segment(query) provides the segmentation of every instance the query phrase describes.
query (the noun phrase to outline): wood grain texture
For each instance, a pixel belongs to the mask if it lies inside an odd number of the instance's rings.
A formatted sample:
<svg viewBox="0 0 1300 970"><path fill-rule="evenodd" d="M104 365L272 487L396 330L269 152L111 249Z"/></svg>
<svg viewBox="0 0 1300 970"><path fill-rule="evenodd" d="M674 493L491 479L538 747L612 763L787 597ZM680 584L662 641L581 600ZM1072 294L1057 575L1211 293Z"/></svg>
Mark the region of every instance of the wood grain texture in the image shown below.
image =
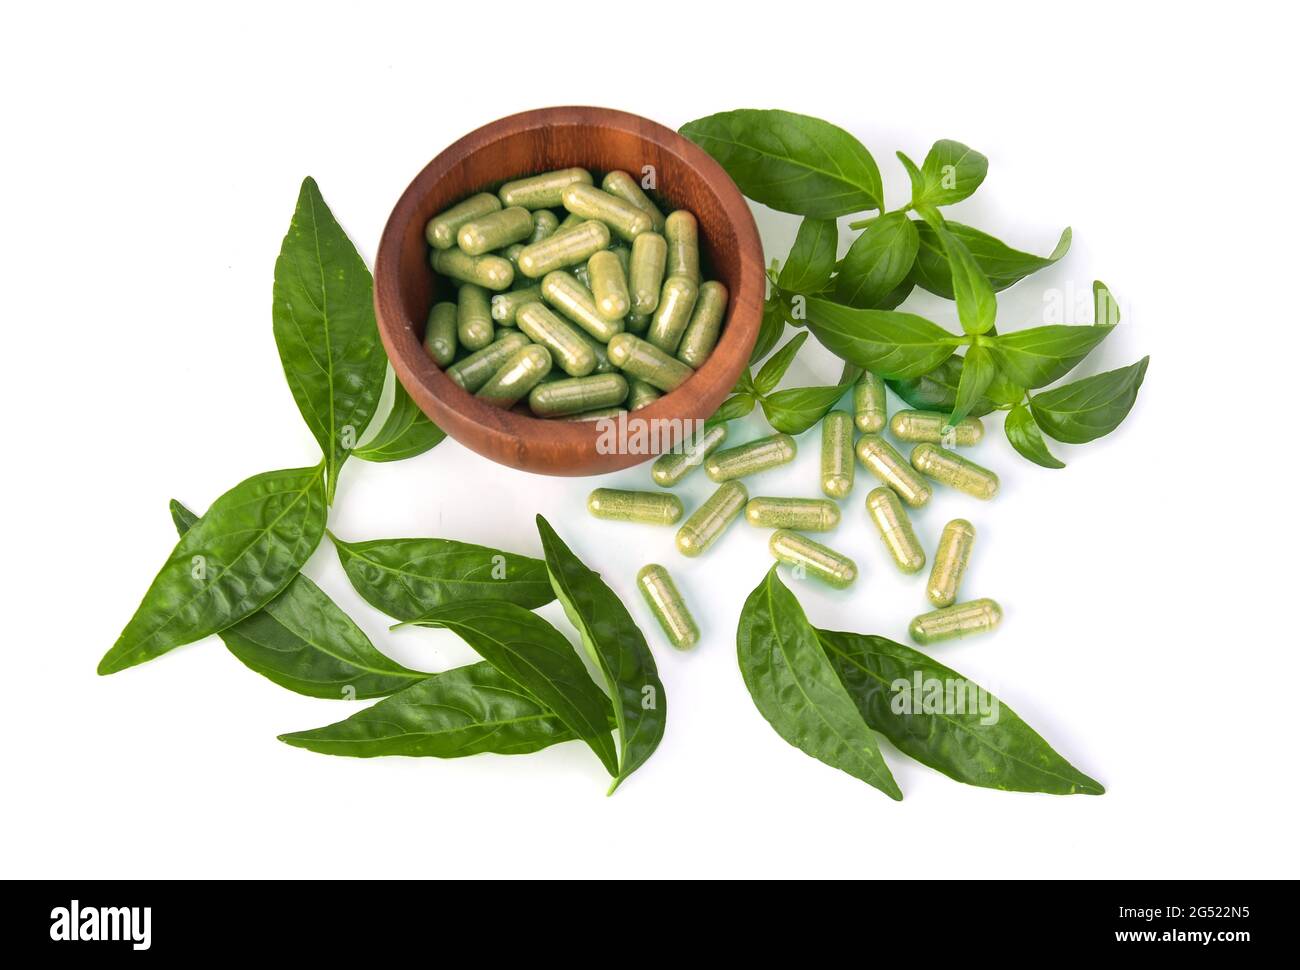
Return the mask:
<svg viewBox="0 0 1300 970"><path fill-rule="evenodd" d="M595 424L549 421L485 405L447 378L420 346L426 318L435 296L435 277L428 264L424 227L430 217L469 195L524 175L571 166L585 166L598 175L616 168L639 174L644 166L653 165L658 176L656 194L665 209L685 208L698 219L704 276L725 283L731 295L721 339L705 365L682 386L628 417L647 420L708 418L724 400L746 366L759 329L764 293L764 259L758 232L745 199L725 171L707 154L671 129L629 113L596 107L556 107L515 114L473 131L443 151L421 171L399 199L383 231L375 265L375 302L380 334L399 381L422 410L452 437L491 460L533 472L568 476L598 474L629 467L654 456L647 454L602 454L597 450L598 428Z"/></svg>

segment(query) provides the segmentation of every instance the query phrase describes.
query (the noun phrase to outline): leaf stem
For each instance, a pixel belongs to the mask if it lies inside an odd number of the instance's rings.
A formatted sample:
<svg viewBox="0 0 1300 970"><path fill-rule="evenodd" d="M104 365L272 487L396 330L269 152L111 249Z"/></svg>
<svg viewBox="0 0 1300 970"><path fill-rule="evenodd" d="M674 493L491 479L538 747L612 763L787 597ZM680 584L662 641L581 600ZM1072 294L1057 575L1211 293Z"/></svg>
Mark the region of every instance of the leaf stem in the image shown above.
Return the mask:
<svg viewBox="0 0 1300 970"><path fill-rule="evenodd" d="M912 210L913 204L910 202L891 212L880 211L876 216L872 216L864 219L854 221L849 223L848 228L852 230L865 229L878 219L890 214L901 213L905 213Z"/></svg>

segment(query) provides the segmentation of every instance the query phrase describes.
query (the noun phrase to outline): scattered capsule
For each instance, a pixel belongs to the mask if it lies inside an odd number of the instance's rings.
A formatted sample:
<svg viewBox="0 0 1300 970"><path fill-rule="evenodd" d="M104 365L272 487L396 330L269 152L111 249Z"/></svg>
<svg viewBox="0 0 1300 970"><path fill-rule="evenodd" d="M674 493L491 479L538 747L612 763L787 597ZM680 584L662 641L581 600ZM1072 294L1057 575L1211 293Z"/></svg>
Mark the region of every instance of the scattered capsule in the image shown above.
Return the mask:
<svg viewBox="0 0 1300 970"><path fill-rule="evenodd" d="M620 407L610 407L597 409L563 417L557 420L569 422L582 422L616 418L620 415L625 413L625 409Z"/></svg>
<svg viewBox="0 0 1300 970"><path fill-rule="evenodd" d="M457 350L457 305L450 302L440 302L433 305L428 316L423 345L430 357L439 367L446 368L454 360Z"/></svg>
<svg viewBox="0 0 1300 970"><path fill-rule="evenodd" d="M530 210L560 207L564 190L571 185L580 184L592 185L592 175L585 169L575 167L548 172L508 182L501 186L498 192L501 203L506 206L521 206Z"/></svg>
<svg viewBox="0 0 1300 970"><path fill-rule="evenodd" d="M787 463L795 459L797 448L794 440L789 434L779 433L738 446L717 452L708 459L705 466L707 476L714 482L723 482L755 474Z"/></svg>
<svg viewBox="0 0 1300 970"><path fill-rule="evenodd" d="M606 343L614 336L622 331L622 319L612 321L605 319L599 312L592 292L570 273L557 270L549 273L542 279L541 288L544 300L568 320L602 343Z"/></svg>
<svg viewBox="0 0 1300 970"><path fill-rule="evenodd" d="M666 276L684 275L697 282L700 280L700 264L697 220L693 214L685 210L676 210L666 218L664 232L668 247L666 267Z"/></svg>
<svg viewBox="0 0 1300 970"><path fill-rule="evenodd" d="M960 585L969 561L976 535L974 526L965 519L954 519L946 524L941 535L927 586L927 597L934 606L941 608L950 606L955 602Z"/></svg>
<svg viewBox="0 0 1300 970"><path fill-rule="evenodd" d="M707 281L700 286L691 318L677 350L678 358L694 368L700 368L711 354L719 338L727 304L728 292L726 286L716 281Z"/></svg>
<svg viewBox="0 0 1300 970"><path fill-rule="evenodd" d="M614 373L607 373L558 380L539 385L533 388L529 395L529 407L534 414L540 417L564 416L620 404L627 398L628 384L624 376Z"/></svg>
<svg viewBox="0 0 1300 970"><path fill-rule="evenodd" d="M683 555L694 557L702 554L717 540L730 524L741 512L748 500L748 492L741 482L729 481L722 484L687 520L679 530L676 537L677 548Z"/></svg>
<svg viewBox="0 0 1300 970"><path fill-rule="evenodd" d="M825 416L822 426L821 457L821 486L825 495L835 499L841 499L850 495L855 477L855 467L853 447L853 418L847 411L833 410Z"/></svg>
<svg viewBox="0 0 1300 970"><path fill-rule="evenodd" d="M847 557L826 546L796 532L780 528L771 537L769 544L770 552L778 561L810 574L839 589L848 588L856 579L858 570L855 563Z"/></svg>
<svg viewBox="0 0 1300 970"><path fill-rule="evenodd" d="M643 339L629 333L622 333L612 337L607 346L607 352L612 364L632 377L642 380L663 391L670 391L679 386L694 374L694 370Z"/></svg>
<svg viewBox="0 0 1300 970"><path fill-rule="evenodd" d="M925 553L915 534L909 518L897 495L891 488L880 486L868 493L866 500L867 512L879 531L883 542L892 559L902 572L912 574L922 569L926 561Z"/></svg>
<svg viewBox="0 0 1300 970"><path fill-rule="evenodd" d="M694 280L686 276L670 276L663 285L658 306L652 316L646 340L670 355L676 354L683 335L691 320L692 313L700 290Z"/></svg>
<svg viewBox="0 0 1300 970"><path fill-rule="evenodd" d="M634 412L649 405L662 396L660 391L644 381L633 379L629 384L627 403L628 410Z"/></svg>
<svg viewBox="0 0 1300 970"><path fill-rule="evenodd" d="M673 647L684 650L694 645L699 639L698 627L683 598L667 570L659 564L651 564L641 568L636 577L637 585L650 609Z"/></svg>
<svg viewBox="0 0 1300 970"><path fill-rule="evenodd" d="M446 375L457 384L471 393L477 392L501 367L511 356L519 350L530 345L530 338L517 331L509 331L488 346L449 366L446 370Z"/></svg>
<svg viewBox="0 0 1300 970"><path fill-rule="evenodd" d="M527 395L550 370L552 365L551 355L543 346L531 345L516 351L475 395L487 403L502 408L508 408Z"/></svg>
<svg viewBox="0 0 1300 970"><path fill-rule="evenodd" d="M518 309L527 303L536 302L541 302L543 298L542 289L538 286L532 286L494 295L491 299L491 317L499 326L515 326Z"/></svg>
<svg viewBox="0 0 1300 970"><path fill-rule="evenodd" d="M911 453L911 466L926 476L979 499L992 499L999 489L999 480L996 474L953 452L930 443L923 443L916 446Z"/></svg>
<svg viewBox="0 0 1300 970"><path fill-rule="evenodd" d="M496 196L489 193L481 193L471 197L433 217L426 225L425 236L429 244L439 250L448 250L457 244L457 232L464 224L502 209L501 203Z"/></svg>
<svg viewBox="0 0 1300 970"><path fill-rule="evenodd" d="M457 307L457 334L460 344L470 351L480 350L493 342L494 336L494 328L488 292L482 287L467 283L459 288Z"/></svg>
<svg viewBox="0 0 1300 970"><path fill-rule="evenodd" d="M457 234L457 243L462 251L475 256L505 247L529 238L533 234L534 224L532 214L522 207L512 206L469 221L460 227Z"/></svg>
<svg viewBox="0 0 1300 970"><path fill-rule="evenodd" d="M652 229L657 233L662 231L665 220L663 214L657 206L646 194L634 178L626 171L611 171L602 179L601 186L605 191L630 203L648 214L652 221Z"/></svg>
<svg viewBox="0 0 1300 970"><path fill-rule="evenodd" d="M587 504L589 512L597 518L657 525L671 525L676 523L684 513L683 504L677 496L670 493L637 491L608 488L597 488L590 493Z"/></svg>
<svg viewBox="0 0 1300 970"><path fill-rule="evenodd" d="M965 417L954 426L948 426L948 416L939 412L912 410L904 410L895 413L890 420L890 430L895 437L902 441L941 444L946 447L975 445L982 439L984 432L983 424L978 417Z"/></svg>
<svg viewBox="0 0 1300 970"><path fill-rule="evenodd" d="M668 452L659 456L652 466L651 475L656 484L665 488L674 486L684 479L694 468L703 464L710 454L720 446L727 436L727 427L724 422L715 425L707 426L703 434L690 436L680 443L680 450Z"/></svg>
<svg viewBox="0 0 1300 970"><path fill-rule="evenodd" d="M756 527L789 529L805 532L818 532L831 531L838 526L841 516L839 508L833 501L822 499L755 497L746 504L745 513L747 521Z"/></svg>
<svg viewBox="0 0 1300 970"><path fill-rule="evenodd" d="M857 456L862 465L884 484L894 489L906 504L914 508L922 507L930 498L933 490L913 469L896 449L877 434L867 434L860 438L856 447Z"/></svg>
<svg viewBox="0 0 1300 970"><path fill-rule="evenodd" d="M495 255L472 256L458 249L433 250L430 258L431 266L436 272L462 283L476 284L490 290L501 291L508 289L514 279L514 268L508 259Z"/></svg>
<svg viewBox="0 0 1300 970"><path fill-rule="evenodd" d="M574 327L562 319L541 303L531 303L519 308L516 314L516 323L520 330L535 342L542 345L553 355L555 363L570 376L581 377L592 373L596 365L595 354L591 347Z"/></svg>
<svg viewBox="0 0 1300 970"><path fill-rule="evenodd" d="M518 266L524 275L533 278L541 277L554 270L584 262L593 254L608 247L610 240L609 229L600 221L587 221L570 228L562 228L541 241L528 244L518 256Z"/></svg>
<svg viewBox="0 0 1300 970"><path fill-rule="evenodd" d="M641 233L632 243L629 272L631 305L632 312L648 319L658 305L665 274L668 245L663 236L656 232Z"/></svg>
<svg viewBox="0 0 1300 970"><path fill-rule="evenodd" d="M622 321L629 311L630 303L625 269L617 254L611 250L603 250L592 255L588 260L587 267L596 312L603 321L617 322L620 332L622 328Z"/></svg>
<svg viewBox="0 0 1300 970"><path fill-rule="evenodd" d="M560 222L559 218L549 209L540 209L532 213L533 229L528 241L530 243L538 242L557 232Z"/></svg>
<svg viewBox="0 0 1300 970"><path fill-rule="evenodd" d="M885 427L887 413L886 406L885 382L881 377L869 371L864 372L855 384L853 392L854 420L859 431L869 434L877 434Z"/></svg>
<svg viewBox="0 0 1300 970"><path fill-rule="evenodd" d="M1002 609L993 599L982 598L940 609L915 617L909 627L909 635L918 643L924 645L990 631L998 626L1002 618Z"/></svg>
<svg viewBox="0 0 1300 970"><path fill-rule="evenodd" d="M588 184L573 184L564 189L561 202L566 210L590 220L599 220L624 239L631 241L639 234L654 229L653 221L648 213L623 199Z"/></svg>

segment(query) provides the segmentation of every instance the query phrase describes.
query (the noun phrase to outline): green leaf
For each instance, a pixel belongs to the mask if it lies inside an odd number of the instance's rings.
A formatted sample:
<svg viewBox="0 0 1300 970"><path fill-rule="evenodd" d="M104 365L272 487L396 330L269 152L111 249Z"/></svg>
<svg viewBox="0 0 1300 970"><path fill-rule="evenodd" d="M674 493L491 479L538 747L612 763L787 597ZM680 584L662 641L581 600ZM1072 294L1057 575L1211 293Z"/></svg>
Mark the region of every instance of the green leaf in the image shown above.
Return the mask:
<svg viewBox="0 0 1300 970"><path fill-rule="evenodd" d="M1118 303L1104 283L1097 279L1093 284L1094 306L1094 325L1112 327L1120 323L1120 309Z"/></svg>
<svg viewBox="0 0 1300 970"><path fill-rule="evenodd" d="M751 364L761 359L773 348L786 329L785 309L778 293L774 294L764 305L758 336L750 357Z"/></svg>
<svg viewBox="0 0 1300 970"><path fill-rule="evenodd" d="M542 618L508 601L468 601L442 606L411 621L412 625L449 628L501 673L556 714L564 724L591 747L611 776L618 777L618 760L608 725L611 703L592 680L567 639Z"/></svg>
<svg viewBox="0 0 1300 970"><path fill-rule="evenodd" d="M232 654L249 668L288 689L304 695L328 699L363 699L390 695L430 676L401 666L379 652L353 621L306 575L298 573L278 596L260 610L218 633ZM178 532L183 535L199 520L197 516L174 499L169 506Z"/></svg>
<svg viewBox="0 0 1300 970"><path fill-rule="evenodd" d="M964 356L953 355L932 370L918 377L905 380L887 380L888 386L913 408L921 410L949 412L955 407L961 374L964 368ZM977 401L968 412L968 416L982 416L996 409L997 403L987 397ZM1024 395L1022 391L1017 400Z"/></svg>
<svg viewBox="0 0 1300 970"><path fill-rule="evenodd" d="M890 740L900 751L958 781L990 789L1068 794L1103 794L1102 785L1076 769L1009 708L968 679L918 651L882 637L820 630L816 633L840 680L867 724Z"/></svg>
<svg viewBox="0 0 1300 970"><path fill-rule="evenodd" d="M988 162L986 157L961 143L950 140L940 140L934 144L925 158L922 168L924 187L920 201L936 205L948 205L961 201L973 194L987 176Z"/></svg>
<svg viewBox="0 0 1300 970"><path fill-rule="evenodd" d="M955 425L969 414L985 397L986 392L994 378L997 368L987 347L982 344L971 345L965 355L952 412L949 419L949 425Z"/></svg>
<svg viewBox="0 0 1300 970"><path fill-rule="evenodd" d="M991 344L992 353L1002 371L1012 380L1023 387L1032 389L1046 386L1061 378L1087 356L1112 330L1114 326L1079 326L1047 325L1000 335Z"/></svg>
<svg viewBox="0 0 1300 970"><path fill-rule="evenodd" d="M953 291L959 318L964 331L969 334L982 334L987 332L995 325L997 313L997 301L988 279L963 242L945 228L939 227L937 231L947 254Z"/></svg>
<svg viewBox="0 0 1300 970"><path fill-rule="evenodd" d="M446 436L419 408L399 381L394 380L394 393L393 402L384 424L373 438L354 452L357 458L374 462L383 462L401 460L419 455L431 449L442 441Z"/></svg>
<svg viewBox="0 0 1300 970"><path fill-rule="evenodd" d="M914 262L919 244L915 224L902 212L891 212L876 218L854 241L841 262L835 279L834 296L837 302L857 308L878 308L898 290L908 276ZM910 284L903 294L903 299L911 289ZM901 298L890 307L901 303Z"/></svg>
<svg viewBox="0 0 1300 970"><path fill-rule="evenodd" d="M298 407L326 457L326 501L332 503L339 470L374 415L380 399L387 360L378 334L372 300L372 279L368 268L326 205L314 180L309 177L303 181L296 209L276 263L273 293L273 330L286 378Z"/></svg>
<svg viewBox="0 0 1300 970"><path fill-rule="evenodd" d="M829 280L835 266L838 243L838 228L834 219L805 218L800 224L794 244L777 280L777 285L784 291L802 293L814 292L822 288Z"/></svg>
<svg viewBox="0 0 1300 970"><path fill-rule="evenodd" d="M857 378L834 386L820 386L801 388L789 388L770 395L762 399L761 404L768 421L775 430L793 435L800 434L817 424L835 405Z"/></svg>
<svg viewBox="0 0 1300 970"><path fill-rule="evenodd" d="M799 333L782 347L768 359L753 380L753 386L760 395L768 393L776 388L808 336L808 332L804 331Z"/></svg>
<svg viewBox="0 0 1300 970"><path fill-rule="evenodd" d="M750 595L742 608L737 631L737 656L743 679L760 713L783 739L815 758L877 788L898 801L903 797L881 754L876 741L822 649L816 633L793 594L781 583L774 566Z"/></svg>
<svg viewBox="0 0 1300 970"><path fill-rule="evenodd" d="M821 343L841 358L887 378L904 379L918 377L932 370L953 354L961 340L932 322L914 314L897 311L852 308L818 298L807 300L809 328Z"/></svg>
<svg viewBox="0 0 1300 970"><path fill-rule="evenodd" d="M1051 454L1029 408L1023 403L1017 403L1006 416L1004 430L1007 438L1016 451L1030 461L1045 468L1058 469L1066 467L1064 463Z"/></svg>
<svg viewBox="0 0 1300 970"><path fill-rule="evenodd" d="M913 204L925 201L926 181L922 171L903 151L897 151L896 156L900 161L908 175L911 186Z"/></svg>
<svg viewBox="0 0 1300 970"><path fill-rule="evenodd" d="M1015 250L988 234L949 220L946 224L948 231L964 245L984 274L995 292L1005 289L1027 276L1051 265L1064 256L1070 247L1071 229L1064 230L1056 247L1048 257L1041 257ZM955 298L947 255L938 236L932 226L917 221L919 247L912 275L915 283L927 291L948 299Z"/></svg>
<svg viewBox="0 0 1300 970"><path fill-rule="evenodd" d="M609 793L647 761L662 740L667 716L666 694L647 642L623 603L596 573L579 560L540 514L537 523L552 587L568 618L579 633L587 653L603 674L608 693L615 699L614 712L620 736L619 769Z"/></svg>
<svg viewBox="0 0 1300 970"><path fill-rule="evenodd" d="M1010 380L1004 373L998 370L985 392L985 398L994 405L1003 409L1008 408L1022 401L1026 393L1026 389Z"/></svg>
<svg viewBox="0 0 1300 970"><path fill-rule="evenodd" d="M715 158L728 172L746 196L773 209L816 218L832 218L864 210L881 208L883 196L880 173L874 160L865 147L847 131L820 119L780 110L741 109L700 118L683 126L680 132Z"/></svg>
<svg viewBox="0 0 1300 970"><path fill-rule="evenodd" d="M527 754L576 737L561 719L488 663L480 662L431 676L339 722L324 727L278 736L286 744L325 754L356 757L409 756L452 758L482 753Z"/></svg>
<svg viewBox="0 0 1300 970"><path fill-rule="evenodd" d="M483 601L496 600L511 602L532 610L555 599L543 561L487 547L439 538L380 539L353 543L345 542L330 533L341 563L356 591L375 608L400 620L410 620L444 604L467 600Z"/></svg>
<svg viewBox="0 0 1300 970"><path fill-rule="evenodd" d="M1150 357L1145 357L1133 365L1079 380L1044 392L1032 398L1030 404L1034 418L1044 433L1059 441L1072 444L1085 443L1110 433L1122 422L1132 408L1146 373Z"/></svg>
<svg viewBox="0 0 1300 970"><path fill-rule="evenodd" d="M290 583L319 543L325 528L326 508L321 466L262 473L245 480L218 498L207 513L179 540L115 644L100 661L98 673L107 675L155 658L172 649L216 633L267 605Z"/></svg>
<svg viewBox="0 0 1300 970"><path fill-rule="evenodd" d="M752 411L756 402L754 396L748 393L742 393L730 397L723 402L715 413L708 419L708 423L723 423L746 416Z"/></svg>

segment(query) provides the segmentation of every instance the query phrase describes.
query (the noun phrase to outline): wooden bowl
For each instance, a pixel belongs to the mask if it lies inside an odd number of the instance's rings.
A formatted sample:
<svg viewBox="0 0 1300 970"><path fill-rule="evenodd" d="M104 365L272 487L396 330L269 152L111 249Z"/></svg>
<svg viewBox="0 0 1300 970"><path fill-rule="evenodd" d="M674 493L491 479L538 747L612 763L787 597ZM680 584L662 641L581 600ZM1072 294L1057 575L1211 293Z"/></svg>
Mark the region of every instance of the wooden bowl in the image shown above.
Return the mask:
<svg viewBox="0 0 1300 970"><path fill-rule="evenodd" d="M439 284L430 268L424 228L430 217L472 194L528 174L573 166L589 167L597 176L615 169L641 174L644 165L653 165L662 209L683 208L695 214L699 224L703 278L723 281L730 292L727 313L719 342L707 362L683 385L627 417L629 421L674 422L647 426L668 432L657 450L665 450L679 435L685 419L707 419L731 391L747 363L759 331L764 293L764 259L758 232L744 197L722 167L699 147L664 126L629 113L595 107L558 107L530 111L503 118L468 134L439 154L420 172L399 199L385 227L376 257L374 296L380 334L399 381L423 411L454 439L494 461L529 471L555 475L591 475L629 467L654 456L650 451L635 452L598 446L604 422L544 420L487 405L448 379L421 347L426 320Z"/></svg>

